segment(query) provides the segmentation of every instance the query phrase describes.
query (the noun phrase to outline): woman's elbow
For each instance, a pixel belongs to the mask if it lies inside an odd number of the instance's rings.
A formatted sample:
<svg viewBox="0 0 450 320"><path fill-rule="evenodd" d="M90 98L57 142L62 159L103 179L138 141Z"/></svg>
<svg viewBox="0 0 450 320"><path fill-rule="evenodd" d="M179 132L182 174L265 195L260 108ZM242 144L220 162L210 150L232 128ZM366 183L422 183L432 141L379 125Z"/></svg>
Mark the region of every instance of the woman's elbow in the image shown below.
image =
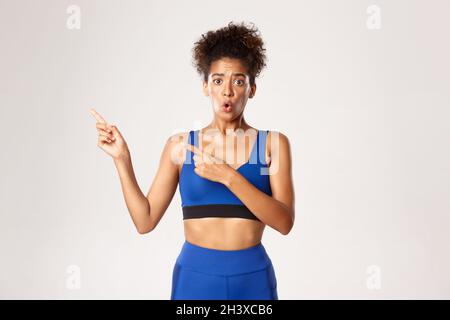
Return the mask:
<svg viewBox="0 0 450 320"><path fill-rule="evenodd" d="M283 235L288 235L290 232L292 228L293 227L287 227L285 228L284 228L278 231Z"/></svg>
<svg viewBox="0 0 450 320"><path fill-rule="evenodd" d="M145 225L147 226L136 226L136 229L139 234L145 234L149 233L154 230L154 227L149 225Z"/></svg>
<svg viewBox="0 0 450 320"><path fill-rule="evenodd" d="M294 212L291 216L291 217L285 224L281 230L279 230L282 235L286 235L289 234L293 227L294 223Z"/></svg>

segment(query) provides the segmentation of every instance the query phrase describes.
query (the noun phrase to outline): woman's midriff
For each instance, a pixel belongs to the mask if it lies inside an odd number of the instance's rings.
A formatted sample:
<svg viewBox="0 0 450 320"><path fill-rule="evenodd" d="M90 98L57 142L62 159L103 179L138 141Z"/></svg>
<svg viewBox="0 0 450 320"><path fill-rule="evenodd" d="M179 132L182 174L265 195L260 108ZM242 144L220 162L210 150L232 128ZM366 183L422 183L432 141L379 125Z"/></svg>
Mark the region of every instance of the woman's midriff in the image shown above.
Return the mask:
<svg viewBox="0 0 450 320"><path fill-rule="evenodd" d="M208 248L222 250L238 250L251 247L261 242L262 237L265 226L262 222L255 220L239 218L230 218L206 217L204 218L184 219L184 230L186 241L196 245Z"/></svg>
<svg viewBox="0 0 450 320"><path fill-rule="evenodd" d="M232 218L204 217L206 218L188 219L184 219L184 227L185 239L189 242L196 245L208 248L223 250L238 250L251 247L261 242L264 229L266 225L258 220L239 218ZM179 177L181 174L182 162L179 162ZM182 155L184 161L186 156L185 151ZM235 163L232 165L238 167ZM187 142L187 134L185 138Z"/></svg>

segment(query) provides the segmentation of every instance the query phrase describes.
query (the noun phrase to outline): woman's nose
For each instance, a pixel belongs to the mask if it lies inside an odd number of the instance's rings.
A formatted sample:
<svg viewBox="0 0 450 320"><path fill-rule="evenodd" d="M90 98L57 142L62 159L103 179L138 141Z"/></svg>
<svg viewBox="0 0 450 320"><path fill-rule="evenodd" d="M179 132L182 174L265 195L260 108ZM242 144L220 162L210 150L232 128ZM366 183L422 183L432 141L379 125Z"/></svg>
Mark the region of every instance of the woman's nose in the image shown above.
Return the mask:
<svg viewBox="0 0 450 320"><path fill-rule="evenodd" d="M226 84L225 85L223 91L223 95L225 96L229 96L233 95L233 93L230 85Z"/></svg>

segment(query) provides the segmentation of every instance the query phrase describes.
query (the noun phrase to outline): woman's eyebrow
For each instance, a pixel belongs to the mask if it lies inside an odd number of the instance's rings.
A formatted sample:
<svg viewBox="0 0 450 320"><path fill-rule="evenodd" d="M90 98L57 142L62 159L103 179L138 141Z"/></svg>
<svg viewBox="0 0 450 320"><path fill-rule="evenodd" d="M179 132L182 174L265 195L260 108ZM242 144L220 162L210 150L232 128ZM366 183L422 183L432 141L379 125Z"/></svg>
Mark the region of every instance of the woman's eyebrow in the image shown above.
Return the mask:
<svg viewBox="0 0 450 320"><path fill-rule="evenodd" d="M246 74L242 73L234 73L231 75L236 76L241 76L246 77ZM224 76L224 74L222 73L215 73L210 76Z"/></svg>

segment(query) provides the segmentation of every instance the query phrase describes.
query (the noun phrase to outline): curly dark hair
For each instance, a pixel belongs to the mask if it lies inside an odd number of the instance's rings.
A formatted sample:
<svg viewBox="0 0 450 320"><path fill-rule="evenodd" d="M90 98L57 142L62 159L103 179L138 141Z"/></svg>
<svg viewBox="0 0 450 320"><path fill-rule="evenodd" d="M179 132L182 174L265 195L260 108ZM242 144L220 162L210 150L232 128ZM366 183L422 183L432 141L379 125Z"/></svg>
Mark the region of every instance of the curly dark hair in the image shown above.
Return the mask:
<svg viewBox="0 0 450 320"><path fill-rule="evenodd" d="M232 20L228 25L222 28L202 34L201 38L196 42L192 50L193 56L193 65L206 83L209 74L211 63L224 57L239 59L248 70L251 85L255 84L255 79L266 65L266 58L264 44L258 30L252 22L250 27L243 22L239 24L234 24Z"/></svg>

